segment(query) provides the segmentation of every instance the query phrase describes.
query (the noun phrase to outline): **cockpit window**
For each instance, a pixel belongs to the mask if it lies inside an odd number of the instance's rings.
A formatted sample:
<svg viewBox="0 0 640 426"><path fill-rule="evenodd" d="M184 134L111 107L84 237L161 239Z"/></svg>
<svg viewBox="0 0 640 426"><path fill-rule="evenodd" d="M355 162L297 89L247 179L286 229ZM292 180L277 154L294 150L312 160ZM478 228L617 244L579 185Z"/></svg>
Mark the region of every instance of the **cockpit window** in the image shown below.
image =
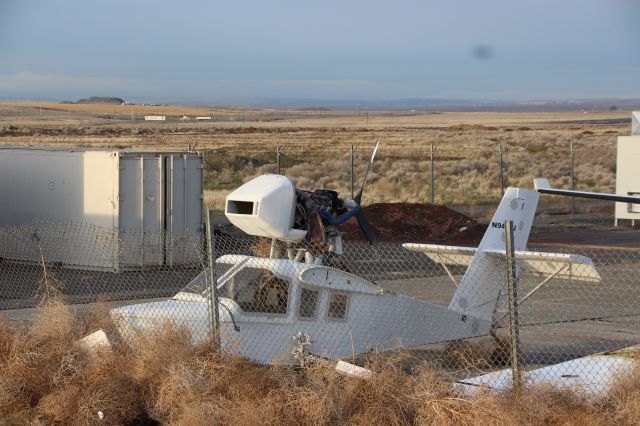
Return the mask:
<svg viewBox="0 0 640 426"><path fill-rule="evenodd" d="M298 316L305 319L310 319L315 318L319 292L316 290L312 290L307 288L301 287L300 300L298 311Z"/></svg>
<svg viewBox="0 0 640 426"><path fill-rule="evenodd" d="M289 295L289 282L276 276L269 270L258 268L244 267L232 276L220 289L219 296L232 299L239 304L240 308L246 312L281 314L286 314Z"/></svg>
<svg viewBox="0 0 640 426"><path fill-rule="evenodd" d="M196 294L208 297L210 287L209 280L209 270L206 269L197 276L185 287L180 292L184 292ZM215 276L219 283L223 280L228 279L230 275L237 271L233 271L233 264L223 264L217 263L215 266Z"/></svg>
<svg viewBox="0 0 640 426"><path fill-rule="evenodd" d="M327 319L334 320L340 320L346 318L346 316L348 305L348 295L339 293L331 293L329 296L329 300L327 312Z"/></svg>

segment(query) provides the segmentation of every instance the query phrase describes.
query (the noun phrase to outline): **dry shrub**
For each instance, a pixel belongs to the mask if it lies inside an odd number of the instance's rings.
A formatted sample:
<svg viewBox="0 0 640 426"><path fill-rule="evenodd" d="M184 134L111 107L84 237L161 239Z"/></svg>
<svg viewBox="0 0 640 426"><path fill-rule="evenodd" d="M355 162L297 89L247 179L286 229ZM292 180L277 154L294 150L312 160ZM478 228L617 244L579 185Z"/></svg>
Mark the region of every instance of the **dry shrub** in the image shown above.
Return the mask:
<svg viewBox="0 0 640 426"><path fill-rule="evenodd" d="M255 243L252 244L250 248L252 252L255 256L266 257L266 258L270 257L272 242L270 239L261 237L257 239Z"/></svg>
<svg viewBox="0 0 640 426"><path fill-rule="evenodd" d="M79 331L82 336L89 334L98 330L102 330L108 335L113 336L117 335L116 327L111 319L109 310L113 308L108 302L107 300L99 299L97 302L92 304L90 309L86 309L76 314L77 316Z"/></svg>
<svg viewBox="0 0 640 426"><path fill-rule="evenodd" d="M74 329L74 314L59 300L53 300L45 305L40 306L38 318L30 328L14 333L9 352L4 362L5 377L20 384L23 392L31 403L38 401L47 394L73 380L77 376L84 365L80 352L73 344L78 336Z"/></svg>
<svg viewBox="0 0 640 426"><path fill-rule="evenodd" d="M441 362L442 366L449 369L479 371L488 368L490 365L491 350L485 345L477 341L463 340L448 342L442 353Z"/></svg>
<svg viewBox="0 0 640 426"><path fill-rule="evenodd" d="M484 399L484 406L494 412L499 416L501 424L546 425L597 425L604 424L601 411L587 399L569 390L561 390L546 384L538 384L530 386L526 386L519 391L513 390L503 392Z"/></svg>
<svg viewBox="0 0 640 426"><path fill-rule="evenodd" d="M162 371L153 372L155 385L151 392L147 394L147 406L153 417L169 424L208 424L213 416L224 424L230 424L243 416L239 409L233 406L242 405L245 400L264 406L264 397L279 386L274 374L276 370L250 362L245 358L223 354L215 348L211 341L191 348L187 342L182 341L183 345L175 349L183 353L179 356L164 360ZM256 412L257 407L250 411Z"/></svg>
<svg viewBox="0 0 640 426"><path fill-rule="evenodd" d="M635 366L633 372L627 376L619 377L614 383L608 395L603 412L611 413L608 419L611 424L618 424L635 425L640 424L640 363L636 360Z"/></svg>
<svg viewBox="0 0 640 426"><path fill-rule="evenodd" d="M301 369L281 366L264 366L217 350L211 341L194 346L188 332L167 324L156 334L138 334L132 347L113 340L114 352L104 352L92 360L83 356L73 343L84 333L94 331L89 318L97 318L102 326L110 326L97 316L102 308L79 317L57 300L41 306L39 319L30 327L20 327L0 322L0 425L29 423L70 425L107 424L133 424L144 419L171 425L205 425L213 423L234 425L255 424L307 425L354 424L484 425L537 424L563 425L576 424L638 424L640 417L640 369L617 382L605 401L593 401L571 392L542 385L526 386L521 390L464 397L455 393L450 379L401 352L367 356L364 364L376 373L371 379L364 380L337 375L330 363ZM448 346L450 356L461 353L461 367L468 364L466 357L474 349L463 344Z"/></svg>
<svg viewBox="0 0 640 426"><path fill-rule="evenodd" d="M98 419L98 410L104 413L103 424L121 424L140 415L141 409L137 407L140 393L122 365L122 355L117 353L112 354L102 353L95 362L89 363L75 343L83 334L82 322L77 320L75 313L59 300L55 299L40 306L37 320L28 328L18 328L0 324L0 368L3 372L0 381L0 417L21 419L19 423L28 419L47 424L68 424L75 425L94 424ZM16 424L13 420L8 424Z"/></svg>
<svg viewBox="0 0 640 426"><path fill-rule="evenodd" d="M167 369L172 365L189 357L192 348L190 334L185 330L172 327L169 323L165 323L157 334L138 332L133 340L135 342L123 356L130 363L131 373L134 379L150 390L156 387L163 378Z"/></svg>

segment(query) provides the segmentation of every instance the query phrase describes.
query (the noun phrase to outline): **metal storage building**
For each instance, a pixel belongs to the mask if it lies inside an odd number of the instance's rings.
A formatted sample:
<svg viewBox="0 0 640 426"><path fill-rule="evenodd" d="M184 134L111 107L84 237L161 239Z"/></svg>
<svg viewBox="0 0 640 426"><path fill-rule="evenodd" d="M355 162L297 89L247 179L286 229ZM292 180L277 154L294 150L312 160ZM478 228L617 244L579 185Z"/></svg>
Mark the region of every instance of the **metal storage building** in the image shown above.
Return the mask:
<svg viewBox="0 0 640 426"><path fill-rule="evenodd" d="M616 194L631 195L640 196L640 127L638 123L640 122L640 112L632 112L632 136L619 136L617 142ZM640 219L640 205L617 202L615 205L615 225L617 226L620 219L631 220L632 225L635 225L635 221Z"/></svg>
<svg viewBox="0 0 640 426"><path fill-rule="evenodd" d="M46 245L49 256L67 266L120 271L150 266L162 266L198 262L198 246L193 242L201 239L203 227L203 154L190 152L159 152L100 149L76 149L33 147L0 147L0 228L5 231L26 226L36 227L35 237L39 244ZM14 246L4 237L0 249L0 257L15 259L30 260L21 247Z"/></svg>

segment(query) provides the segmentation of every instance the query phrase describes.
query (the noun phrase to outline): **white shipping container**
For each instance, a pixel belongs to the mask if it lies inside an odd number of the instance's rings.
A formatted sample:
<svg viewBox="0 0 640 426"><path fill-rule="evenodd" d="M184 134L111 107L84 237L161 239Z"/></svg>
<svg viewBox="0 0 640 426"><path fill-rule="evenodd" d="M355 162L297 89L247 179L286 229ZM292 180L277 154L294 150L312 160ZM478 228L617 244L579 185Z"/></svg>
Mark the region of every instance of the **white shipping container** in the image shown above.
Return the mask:
<svg viewBox="0 0 640 426"><path fill-rule="evenodd" d="M147 121L166 121L166 116L160 115L148 115L143 118Z"/></svg>
<svg viewBox="0 0 640 426"><path fill-rule="evenodd" d="M617 142L616 190L616 194L627 195L640 196L640 135L632 136L619 136ZM640 219L640 205L619 202L615 202L615 225L617 226L619 219L625 219L630 220L635 226L635 221Z"/></svg>
<svg viewBox="0 0 640 426"><path fill-rule="evenodd" d="M135 269L145 266L159 266L198 262L198 242L202 235L203 155L196 153L171 153L113 150L39 148L25 147L2 147L0 151L0 178L3 183L0 187L0 228L7 229L38 224L38 235L34 237L42 246L46 245L48 258L69 266L114 270ZM17 243L13 245L4 237L0 249L0 257L33 261L33 250L26 250Z"/></svg>

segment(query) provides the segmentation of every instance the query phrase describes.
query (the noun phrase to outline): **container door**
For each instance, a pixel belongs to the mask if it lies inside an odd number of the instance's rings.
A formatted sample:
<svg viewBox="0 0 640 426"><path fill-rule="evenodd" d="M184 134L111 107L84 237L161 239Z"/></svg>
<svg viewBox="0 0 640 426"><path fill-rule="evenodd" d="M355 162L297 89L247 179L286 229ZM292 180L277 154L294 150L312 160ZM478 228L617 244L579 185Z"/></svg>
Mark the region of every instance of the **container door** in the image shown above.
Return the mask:
<svg viewBox="0 0 640 426"><path fill-rule="evenodd" d="M191 154L166 156L165 169L167 185L166 192L166 216L165 221L167 233L166 244L166 260L169 265L199 262L199 252L202 246L202 186L203 180L202 157Z"/></svg>
<svg viewBox="0 0 640 426"><path fill-rule="evenodd" d="M119 236L120 240L119 245L119 267L127 267L135 265L141 266L143 264L142 259L142 239L140 234L141 214L140 204L138 201L141 197L141 188L140 184L141 178L139 171L140 165L138 157L131 155L121 156L119 163Z"/></svg>
<svg viewBox="0 0 640 426"><path fill-rule="evenodd" d="M164 254L164 222L163 217L164 167L162 155L156 155L148 154L143 157L143 185L142 214L143 244L144 248L143 255L143 261L144 265L162 265Z"/></svg>
<svg viewBox="0 0 640 426"><path fill-rule="evenodd" d="M120 228L120 266L129 267L148 265L159 265L163 263L164 239L163 196L164 176L162 156L137 154L123 156L120 160L120 216L119 220Z"/></svg>

